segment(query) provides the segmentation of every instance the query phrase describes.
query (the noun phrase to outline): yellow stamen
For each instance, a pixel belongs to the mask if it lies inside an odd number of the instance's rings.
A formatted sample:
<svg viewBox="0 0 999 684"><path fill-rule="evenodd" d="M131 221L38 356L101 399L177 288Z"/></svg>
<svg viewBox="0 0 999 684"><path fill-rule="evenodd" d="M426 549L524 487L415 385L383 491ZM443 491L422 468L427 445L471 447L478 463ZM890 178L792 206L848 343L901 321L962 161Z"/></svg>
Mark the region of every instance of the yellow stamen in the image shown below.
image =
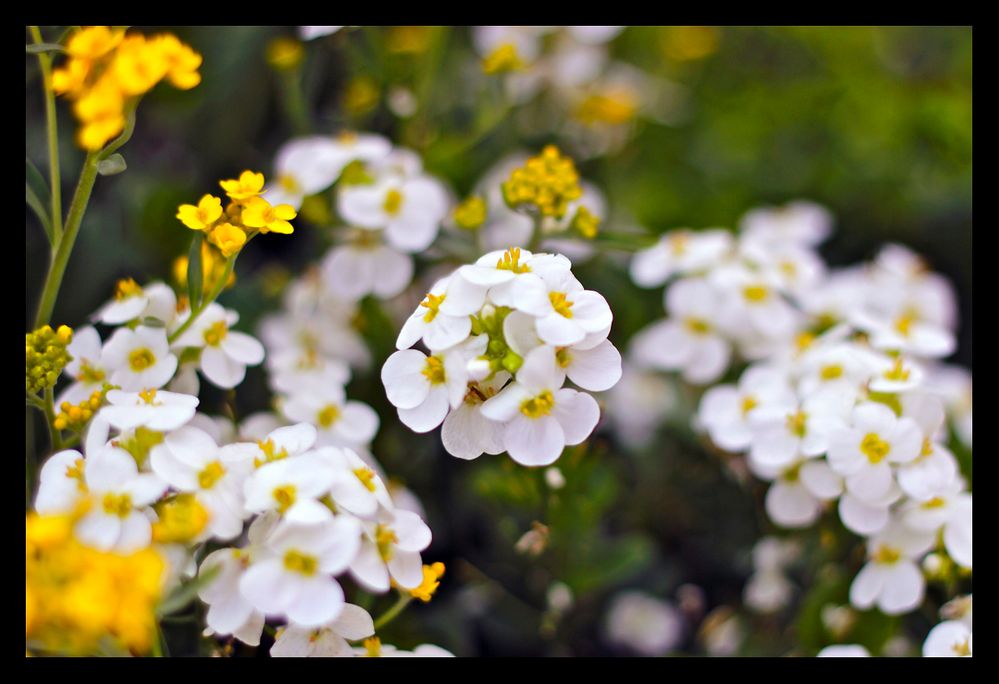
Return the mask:
<svg viewBox="0 0 999 684"><path fill-rule="evenodd" d="M573 318L572 310L573 302L568 300L567 299L566 293L558 292L549 292L549 298L552 306L556 312L566 318Z"/></svg>
<svg viewBox="0 0 999 684"><path fill-rule="evenodd" d="M423 320L428 323L432 322L438 314L440 305L446 299L446 294L436 295L427 292L425 299L420 303L420 307L423 307L427 309L427 313L424 315Z"/></svg>
<svg viewBox="0 0 999 684"><path fill-rule="evenodd" d="M283 514L295 503L296 497L296 486L288 484L275 488L272 493L274 499L278 505L278 512Z"/></svg>
<svg viewBox="0 0 999 684"><path fill-rule="evenodd" d="M880 438L878 434L872 432L865 435L861 443L860 448L861 452L865 455L872 464L876 464L882 461L888 454L890 450L890 444Z"/></svg>
<svg viewBox="0 0 999 684"><path fill-rule="evenodd" d="M340 415L340 408L333 404L329 404L319 411L317 416L317 420L320 426L325 429L329 429L338 419Z"/></svg>
<svg viewBox="0 0 999 684"><path fill-rule="evenodd" d="M536 419L550 414L554 404L554 398L551 391L545 390L544 392L530 399L525 400L521 405L520 410L522 414L532 419Z"/></svg>
<svg viewBox="0 0 999 684"><path fill-rule="evenodd" d="M425 367L421 372L432 385L438 385L446 383L445 369L442 360L436 356L431 356L427 358Z"/></svg>
<svg viewBox="0 0 999 684"><path fill-rule="evenodd" d="M198 475L199 486L203 489L210 489L225 475L226 471L219 461L213 461L206 466Z"/></svg>
<svg viewBox="0 0 999 684"><path fill-rule="evenodd" d="M283 561L284 566L287 570L309 576L316 574L318 567L318 560L316 557L293 550L289 550L285 554Z"/></svg>
<svg viewBox="0 0 999 684"><path fill-rule="evenodd" d="M139 348L132 350L129 354L129 365L133 372L141 372L156 363L156 357L149 348Z"/></svg>

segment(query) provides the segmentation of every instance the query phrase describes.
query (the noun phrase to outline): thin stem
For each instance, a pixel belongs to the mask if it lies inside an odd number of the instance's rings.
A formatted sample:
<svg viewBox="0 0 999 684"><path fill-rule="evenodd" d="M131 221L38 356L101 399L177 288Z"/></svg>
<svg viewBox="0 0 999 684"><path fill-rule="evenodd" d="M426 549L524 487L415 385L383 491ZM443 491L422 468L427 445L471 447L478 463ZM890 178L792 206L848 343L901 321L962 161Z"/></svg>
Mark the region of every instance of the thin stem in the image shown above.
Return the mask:
<svg viewBox="0 0 999 684"><path fill-rule="evenodd" d="M35 329L49 323L69 258L73 248L96 178L100 155L91 151L85 159L81 173L70 207L65 226L65 233L60 239L46 278L34 325Z"/></svg>
<svg viewBox="0 0 999 684"><path fill-rule="evenodd" d="M533 253L538 251L542 238L542 228L541 228L543 219L540 213L533 216L534 224L531 238L528 246L528 250Z"/></svg>
<svg viewBox="0 0 999 684"><path fill-rule="evenodd" d="M52 82L51 56L46 53L38 53L38 58L42 73L45 101L49 163L49 176L51 207L51 217L54 239L54 243L58 243L62 236L61 182L55 98ZM39 44L43 42L39 26L31 26L30 29L34 43Z"/></svg>
<svg viewBox="0 0 999 684"><path fill-rule="evenodd" d="M374 627L376 631L380 629L392 621L396 617L406 608L413 598L409 593L401 594L396 603L387 611L378 618L374 623Z"/></svg>
<svg viewBox="0 0 999 684"><path fill-rule="evenodd" d="M193 308L190 315L187 320L168 337L168 342L172 343L188 330L206 308L220 295L232 272L238 254L235 254L227 259L224 270L221 276L209 296L205 298L197 308Z"/></svg>

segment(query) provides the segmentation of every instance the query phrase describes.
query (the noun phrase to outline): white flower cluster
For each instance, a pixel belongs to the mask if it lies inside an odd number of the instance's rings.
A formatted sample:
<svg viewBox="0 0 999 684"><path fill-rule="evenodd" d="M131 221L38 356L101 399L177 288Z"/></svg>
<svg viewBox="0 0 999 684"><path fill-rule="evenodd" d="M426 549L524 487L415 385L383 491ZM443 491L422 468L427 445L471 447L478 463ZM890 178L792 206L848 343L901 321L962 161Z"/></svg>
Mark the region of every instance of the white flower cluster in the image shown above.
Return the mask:
<svg viewBox="0 0 999 684"><path fill-rule="evenodd" d="M411 254L423 252L433 243L451 204L448 192L442 183L424 172L419 156L410 150L395 147L385 138L372 134L343 133L338 136L310 136L291 140L280 149L275 160L276 185L263 196L273 204L284 203L299 209L308 197L321 193L336 184L336 212L349 229L343 242L330 250L322 261L322 274L326 287L341 299L358 300L370 293L385 300L398 294L412 281L414 266Z"/></svg>
<svg viewBox="0 0 999 684"><path fill-rule="evenodd" d="M559 254L534 254L516 247L505 251L492 252L438 281L400 330L396 351L384 364L381 375L389 401L397 408L401 421L416 432L428 432L443 422L442 441L449 454L466 459L507 451L514 460L528 466L549 465L559 458L565 446L582 443L598 423L600 410L592 395L563 386L567 378L584 390L603 391L614 385L621 375L621 356L607 338L612 322L612 312L601 294L586 289L571 273L571 261ZM430 354L409 348L421 340Z"/></svg>
<svg viewBox="0 0 999 684"><path fill-rule="evenodd" d="M688 381L704 385L717 379L728 367L733 347L751 362L736 383L711 387L702 397L696 422L722 450L747 453L748 465L758 477L772 482L765 505L771 519L781 527L802 528L812 524L834 502L845 527L868 538L868 561L853 583L850 596L853 606L897 615L916 609L923 600L925 581L918 563L936 545L962 568L972 568L972 495L947 444L947 407L970 445L970 380L935 384L933 379L957 373L937 361L954 350L955 304L951 286L903 246L887 246L872 264L829 272L812 248L829 232L828 214L813 204L796 203L782 209L755 210L746 215L738 239L722 231L672 233L632 262L632 275L639 284L652 286L678 275L664 295L671 317L640 334L632 347L637 358L650 365L681 371Z"/></svg>
<svg viewBox="0 0 999 684"><path fill-rule="evenodd" d="M64 370L74 381L61 398L89 397L92 391L106 392L106 403L89 422L82 450L58 451L42 466L35 508L41 514L76 513L75 537L94 548L126 554L155 544L170 561L171 587L197 571L204 579L198 594L209 607L206 620L210 631L258 645L266 618L287 622L275 643L273 655L452 655L428 644L411 653L380 645L369 613L347 602L337 576L348 573L362 589L376 593L417 590L439 577L422 564L421 552L431 544L431 530L405 497L395 501L377 468L346 446L367 444L378 425L372 409L343 400L342 385L348 365L309 344L337 340L334 319L311 316L314 325L330 325L330 339L274 334L275 325L264 326L276 347L271 376L276 386L293 393L283 404L289 417L302 412L305 421L263 432L277 420L259 413L235 428L230 421L197 413L198 396L161 389L186 382L178 372L178 357L191 360L212 383L231 389L244 379L245 365L261 363L265 348L251 336L229 330L237 315L214 303L189 325L170 288L158 283L141 289L131 281L119 286L119 296L96 314L103 323L132 323L118 328L103 346L94 328L80 328L69 348L74 360ZM301 325L286 327L285 332L307 330L308 282L289 291L290 311L283 315ZM209 541L235 544L212 552L195 568L195 552ZM310 357L315 365L309 373L297 362ZM329 403L318 409L309 404L316 396ZM347 643L365 639L363 647ZM105 381L122 388L108 390Z"/></svg>
<svg viewBox="0 0 999 684"><path fill-rule="evenodd" d="M775 537L765 537L756 544L752 552L754 572L746 583L743 594L744 603L754 611L765 614L776 612L788 604L794 589L792 584L785 574L785 569L800 556L801 548L792 541L779 539Z"/></svg>

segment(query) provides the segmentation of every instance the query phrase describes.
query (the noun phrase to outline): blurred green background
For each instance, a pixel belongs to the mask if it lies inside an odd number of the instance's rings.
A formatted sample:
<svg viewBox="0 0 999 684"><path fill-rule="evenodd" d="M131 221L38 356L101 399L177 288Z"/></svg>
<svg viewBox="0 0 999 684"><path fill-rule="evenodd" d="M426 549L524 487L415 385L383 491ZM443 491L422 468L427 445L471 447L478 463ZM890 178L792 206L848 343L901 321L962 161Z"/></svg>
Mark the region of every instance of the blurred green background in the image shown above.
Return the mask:
<svg viewBox="0 0 999 684"><path fill-rule="evenodd" d="M834 267L870 258L885 241L898 241L915 249L955 284L962 310L957 362L971 367L972 39L971 28L628 27L610 46L612 56L672 85L682 96L682 114L667 122L641 116L629 141L612 154L579 161L580 174L606 192L613 220L659 233L677 227L730 226L751 207L803 198L825 204L837 218L834 238L820 251ZM546 487L541 473L517 468L505 457L466 463L445 456L436 434L413 435L400 425L384 397L376 371L393 346L395 327L376 302L365 302L366 333L374 351L375 371L355 377L347 392L377 408L383 425L372 452L422 497L436 539L428 558L449 564L439 600L413 608L392 626L399 644L436 642L461 654L607 654L598 625L613 589L634 585L666 597L686 582L702 587L708 607L737 603L749 570L748 548L767 530L750 492L761 493L705 457L704 448L683 426L666 427L654 447L626 458L611 434L561 458L570 485L556 494ZM123 150L128 172L98 180L52 321L78 326L111 294L115 280L129 275L141 282L168 277L171 262L187 251L190 235L175 219L176 210L247 167L270 174L274 152L295 133L288 77L267 65L266 48L276 36L295 36L294 27L167 27L204 56L202 84L188 93L161 86L143 100L134 137ZM494 86L463 93L468 64L477 65L468 28L430 29L419 49L406 49L407 29L374 27L346 31L306 44L301 86L312 130L331 133L345 127L379 132L422 153L428 168L464 197L485 170L509 152L556 142L572 153L573 143L557 124L531 127L533 102L508 118ZM254 240L238 263L239 284L221 300L240 311L244 330L279 303L277 283L322 256L330 236L300 219L294 237ZM662 314L661 291L640 291L628 281L622 253L601 255L576 270L583 283L605 294L615 313L614 341L622 350L631 334ZM796 645L805 652L826 642L813 611L789 629L771 621L756 625L748 652L779 654ZM26 154L45 173L44 114L37 60L26 57ZM26 213L26 320L31 320L48 259L44 235L32 214ZM75 125L65 102L58 103L65 204L84 155L71 141ZM546 623L544 593L554 579L568 583L578 600L571 615L555 626ZM252 368L236 399L240 416L269 406L264 373ZM552 530L548 548L534 563L510 548L536 519ZM391 113L386 94L403 84L419 98L417 115L403 120ZM844 601L850 572L815 585ZM880 643L893 627L877 622L869 643ZM147 34L163 27L136 27Z"/></svg>

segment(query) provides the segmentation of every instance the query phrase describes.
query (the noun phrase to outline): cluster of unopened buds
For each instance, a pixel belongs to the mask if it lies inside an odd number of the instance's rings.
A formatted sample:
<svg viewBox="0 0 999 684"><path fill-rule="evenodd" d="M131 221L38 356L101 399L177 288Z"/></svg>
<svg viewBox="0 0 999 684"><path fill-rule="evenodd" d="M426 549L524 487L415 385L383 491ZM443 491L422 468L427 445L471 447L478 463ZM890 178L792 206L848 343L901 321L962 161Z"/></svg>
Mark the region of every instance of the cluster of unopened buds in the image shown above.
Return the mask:
<svg viewBox="0 0 999 684"><path fill-rule="evenodd" d="M466 459L507 451L516 462L533 466L547 465L557 460L566 446L582 443L599 421L599 407L591 395L563 386L567 378L583 390L602 391L614 385L621 373L621 356L607 338L613 316L602 295L586 289L571 273L571 261L559 254L534 254L518 248L488 254L435 283L401 330L396 343L399 350L386 361L381 374L390 402L397 407L401 421L416 432L427 432L442 424L442 442L450 454ZM410 346L422 341L430 355Z"/></svg>

